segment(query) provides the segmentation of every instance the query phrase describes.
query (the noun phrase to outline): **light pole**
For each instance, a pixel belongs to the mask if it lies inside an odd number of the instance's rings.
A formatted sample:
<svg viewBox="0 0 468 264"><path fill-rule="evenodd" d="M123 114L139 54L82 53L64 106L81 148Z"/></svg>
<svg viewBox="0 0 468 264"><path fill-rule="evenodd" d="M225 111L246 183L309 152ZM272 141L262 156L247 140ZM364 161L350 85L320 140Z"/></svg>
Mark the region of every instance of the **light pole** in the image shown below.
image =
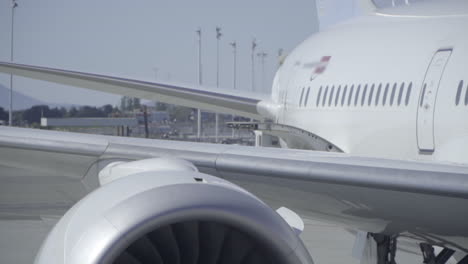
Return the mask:
<svg viewBox="0 0 468 264"><path fill-rule="evenodd" d="M233 88L236 89L236 60L237 46L236 41L234 41L229 44L232 46L233 50ZM232 129L231 133L232 131L231 137L234 138L234 129ZM232 115L232 121L234 121L234 115Z"/></svg>
<svg viewBox="0 0 468 264"><path fill-rule="evenodd" d="M256 39L254 38L252 42L251 51L251 63L252 69L251 69L252 87L252 91L255 91L255 58L254 60L255 54L255 50L257 46Z"/></svg>
<svg viewBox="0 0 468 264"><path fill-rule="evenodd" d="M198 38L198 81L199 85L202 85L202 62L201 58L202 54L202 33L201 28L197 28L199 29L196 31Z"/></svg>
<svg viewBox="0 0 468 264"><path fill-rule="evenodd" d="M217 54L216 68L217 69L216 74L216 87L220 88L219 87L219 43L220 39L222 36L221 29L220 27L216 27L216 31L217 47L217 51L216 49Z"/></svg>
<svg viewBox="0 0 468 264"><path fill-rule="evenodd" d="M216 75L216 85L218 89L219 87L219 42L222 35L220 27L216 27L216 31L217 47L217 52ZM215 140L216 144L218 142L219 128L219 114L217 113L215 113Z"/></svg>
<svg viewBox="0 0 468 264"><path fill-rule="evenodd" d="M153 70L155 74L155 82L158 82L158 75L159 69L158 67L154 67ZM157 111L159 103L158 101L154 101L156 109ZM145 113L146 115L146 112Z"/></svg>
<svg viewBox="0 0 468 264"><path fill-rule="evenodd" d="M268 54L265 52L260 52L256 55L260 58L262 65L262 80L261 84L262 83L261 87L262 91L265 87L264 88L265 76L265 60Z"/></svg>
<svg viewBox="0 0 468 264"><path fill-rule="evenodd" d="M283 60L283 55L284 51L281 47L278 51L278 68L281 67Z"/></svg>
<svg viewBox="0 0 468 264"><path fill-rule="evenodd" d="M196 32L198 37L198 82L201 87L202 84L202 62L201 58L202 46L202 32L200 27ZM197 109L197 139L200 140L201 136L201 110L199 109Z"/></svg>
<svg viewBox="0 0 468 264"><path fill-rule="evenodd" d="M17 0L12 0L12 10L11 33L10 60L13 64L14 56L14 49L13 51L14 43L14 14L15 9L18 5L16 1ZM9 107L9 126L12 126L13 122L13 114L12 116L13 110L13 74L11 74L10 77L10 88Z"/></svg>
<svg viewBox="0 0 468 264"><path fill-rule="evenodd" d="M232 46L233 50L233 88L236 89L236 71L237 61L236 63L237 57L237 46L236 41L232 42L229 44Z"/></svg>
<svg viewBox="0 0 468 264"><path fill-rule="evenodd" d="M154 67L153 70L155 74L155 81L159 80L158 79L158 75L159 69L158 67Z"/></svg>

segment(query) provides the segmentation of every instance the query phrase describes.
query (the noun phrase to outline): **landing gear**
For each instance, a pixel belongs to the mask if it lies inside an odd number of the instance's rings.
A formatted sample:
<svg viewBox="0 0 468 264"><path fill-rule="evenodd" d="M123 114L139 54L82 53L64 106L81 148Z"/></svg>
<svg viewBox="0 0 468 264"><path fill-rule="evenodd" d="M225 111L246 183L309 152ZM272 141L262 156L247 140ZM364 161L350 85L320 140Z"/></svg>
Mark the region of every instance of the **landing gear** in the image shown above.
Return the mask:
<svg viewBox="0 0 468 264"><path fill-rule="evenodd" d="M377 245L377 264L396 264L395 258L396 254L397 244L397 240L396 236L391 236L379 234L371 234L374 239Z"/></svg>
<svg viewBox="0 0 468 264"><path fill-rule="evenodd" d="M423 263L428 264L443 264L447 263L450 258L455 254L455 251L451 249L445 248L436 255L434 249L434 247L428 244L421 243L420 246L423 257ZM468 255L467 255L461 259L456 263L458 264L468 264Z"/></svg>
<svg viewBox="0 0 468 264"><path fill-rule="evenodd" d="M446 248L444 248L439 254L435 255L434 249L432 245L422 243L420 246L423 257L423 263L428 264L445 264L455 252L456 251Z"/></svg>
<svg viewBox="0 0 468 264"><path fill-rule="evenodd" d="M459 264L468 264L468 255L466 256L457 263Z"/></svg>
<svg viewBox="0 0 468 264"><path fill-rule="evenodd" d="M353 256L359 259L361 264L397 264L396 260L397 242L398 235L389 235L373 233L358 232L357 237L353 251ZM424 243L419 244L422 255L422 264L440 264L455 263L454 259L457 264L468 264L468 255L461 251L456 253L455 250L448 248L439 248L435 249L434 246ZM410 253L417 254L412 256L420 255L411 247ZM421 263L420 259L415 263ZM402 258L405 259L404 253ZM402 260L406 263L408 261Z"/></svg>

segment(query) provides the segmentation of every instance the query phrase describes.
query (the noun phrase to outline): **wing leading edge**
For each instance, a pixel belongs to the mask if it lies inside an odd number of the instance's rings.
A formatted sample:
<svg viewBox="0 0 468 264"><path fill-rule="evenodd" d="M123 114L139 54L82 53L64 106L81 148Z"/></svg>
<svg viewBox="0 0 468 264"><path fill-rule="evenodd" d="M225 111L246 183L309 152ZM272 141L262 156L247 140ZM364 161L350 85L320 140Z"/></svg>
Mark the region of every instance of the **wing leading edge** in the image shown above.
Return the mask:
<svg viewBox="0 0 468 264"><path fill-rule="evenodd" d="M223 113L234 114L258 119L261 117L257 110L257 104L261 101L267 99L267 95L247 92L238 90L232 91L217 89L215 90L202 87L191 87L187 85L178 85L163 83L156 83L138 80L82 72L28 65L0 62L0 72L41 80L77 87L141 98L169 103Z"/></svg>

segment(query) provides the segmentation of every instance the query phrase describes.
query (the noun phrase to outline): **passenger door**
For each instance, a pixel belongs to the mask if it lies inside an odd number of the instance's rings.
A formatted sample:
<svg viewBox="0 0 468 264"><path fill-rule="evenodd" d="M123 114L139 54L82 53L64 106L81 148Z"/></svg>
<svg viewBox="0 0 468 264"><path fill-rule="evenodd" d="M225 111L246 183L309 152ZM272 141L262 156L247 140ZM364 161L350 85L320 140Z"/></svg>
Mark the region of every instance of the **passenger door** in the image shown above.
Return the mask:
<svg viewBox="0 0 468 264"><path fill-rule="evenodd" d="M434 119L435 107L437 91L447 63L452 53L452 49L441 49L435 53L427 70L426 74L420 94L417 111L417 133L418 147L420 152L432 153L435 149L434 142Z"/></svg>

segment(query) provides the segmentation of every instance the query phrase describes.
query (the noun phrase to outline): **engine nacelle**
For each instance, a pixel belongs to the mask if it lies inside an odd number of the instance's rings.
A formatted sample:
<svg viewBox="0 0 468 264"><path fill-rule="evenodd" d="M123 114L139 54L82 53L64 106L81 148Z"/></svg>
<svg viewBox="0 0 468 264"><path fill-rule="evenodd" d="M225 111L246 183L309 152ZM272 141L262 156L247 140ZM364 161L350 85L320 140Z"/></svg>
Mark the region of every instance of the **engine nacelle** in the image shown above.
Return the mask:
<svg viewBox="0 0 468 264"><path fill-rule="evenodd" d="M154 263L310 263L314 263L298 236L279 214L250 193L231 183L212 176L200 173L186 162L162 159L153 159L108 166L104 171L105 184L85 197L70 209L55 226L44 242L35 260L35 264ZM141 164L154 164L153 168L132 170L131 167L140 168Z"/></svg>

